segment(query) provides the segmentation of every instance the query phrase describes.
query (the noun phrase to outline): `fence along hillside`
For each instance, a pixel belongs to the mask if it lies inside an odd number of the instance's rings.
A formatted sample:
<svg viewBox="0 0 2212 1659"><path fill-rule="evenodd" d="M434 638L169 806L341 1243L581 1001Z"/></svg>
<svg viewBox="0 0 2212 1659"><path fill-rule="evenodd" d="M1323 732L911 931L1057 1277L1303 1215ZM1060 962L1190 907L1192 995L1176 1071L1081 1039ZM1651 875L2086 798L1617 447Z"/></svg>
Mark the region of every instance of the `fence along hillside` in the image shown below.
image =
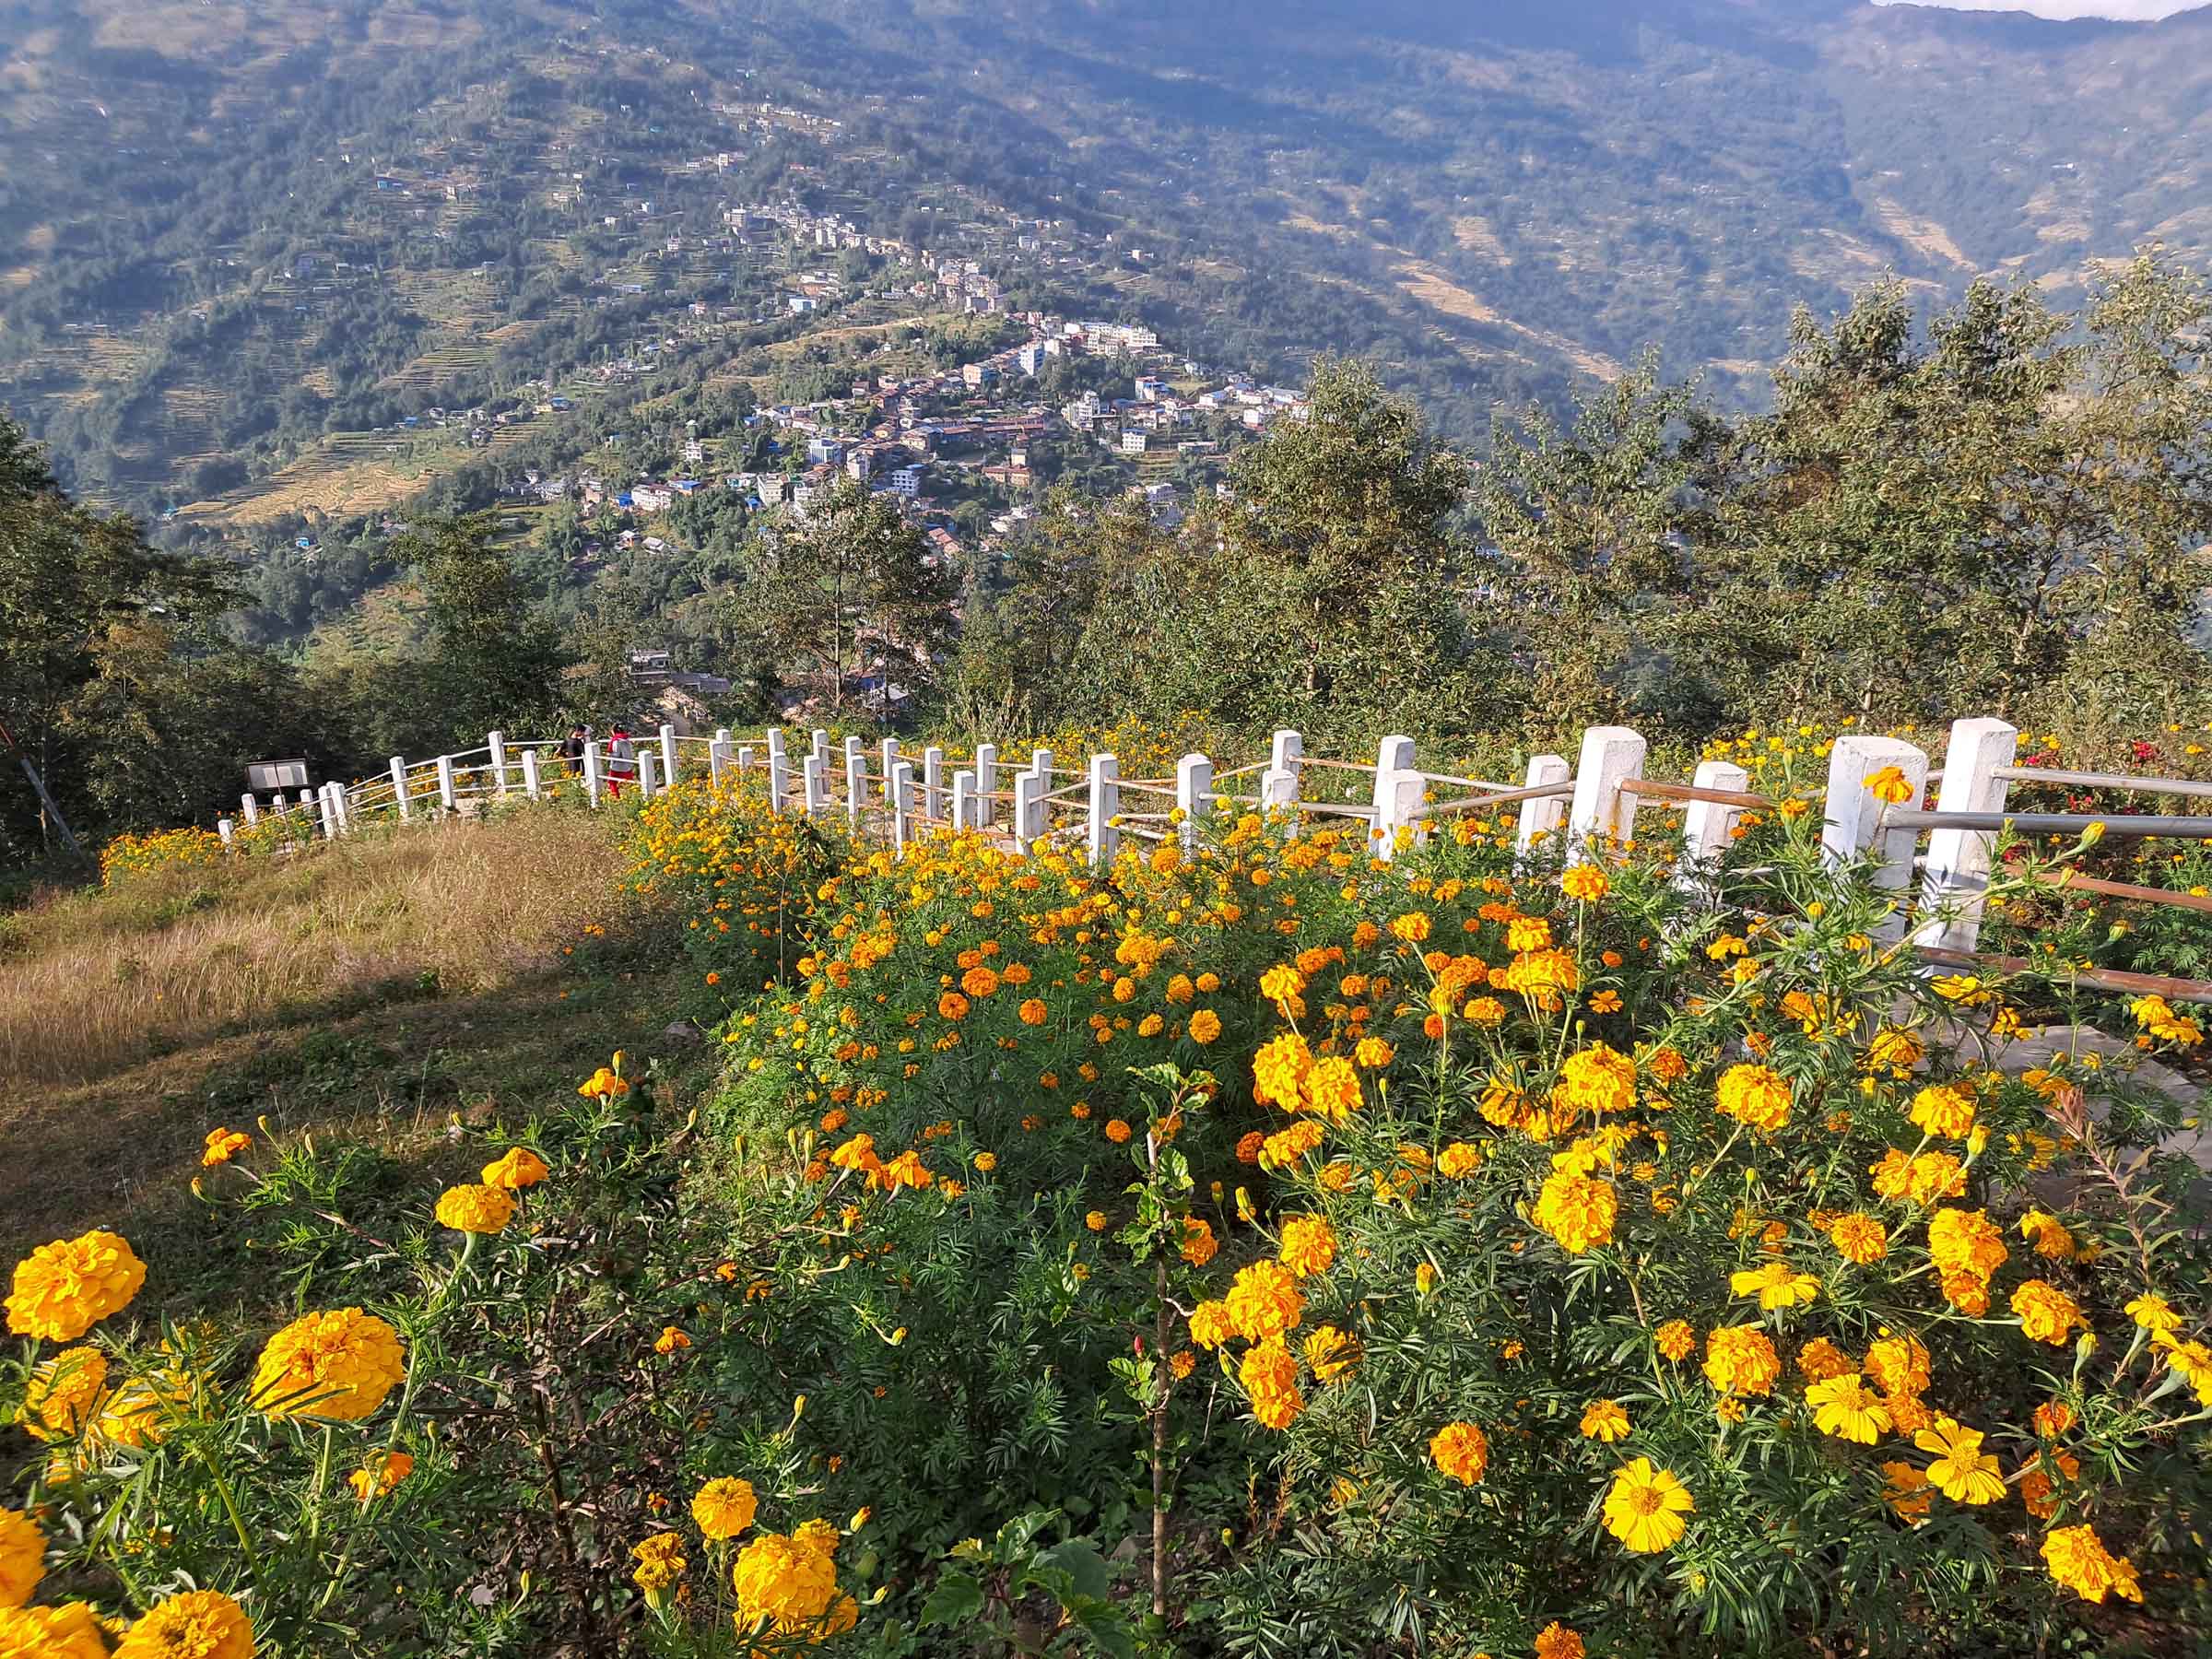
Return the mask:
<svg viewBox="0 0 2212 1659"><path fill-rule="evenodd" d="M986 742L969 753L846 737L841 751L817 728L800 753L780 727L740 743L724 728L710 737L681 735L665 724L624 758L594 740L571 770L556 740L513 741L494 731L479 747L414 762L394 756L385 775L348 786L333 782L265 808L250 794L217 830L227 848L259 831L334 838L375 821L409 822L465 817L493 802L580 794L594 808L630 788L648 800L683 776L758 778L771 811L844 819L850 830L902 847L933 830L995 835L1015 851L1049 845L1110 863L1127 841L1194 844L1217 801L1299 823L1328 818L1363 824L1372 855L1387 861L1458 817L1514 809L1516 846L1524 856L1562 837L1574 849L1614 850L1632 840L1644 806L1682 809L1682 880L1696 881L1726 846L1741 815L1785 804L1750 790L1747 772L1729 760L1705 759L1685 783L1646 777L1647 740L1629 727L1586 729L1576 757L1535 755L1519 783L1421 770L1410 736L1383 737L1371 762L1307 756L1299 732L1276 731L1267 759L1220 771L1206 754L1183 755L1172 778L1124 778L1114 753L1093 753L1073 767L1041 747L1018 766ZM1873 884L1899 897L1885 935L1939 964L2017 971L2024 961L1975 954L1998 833L2079 835L2096 824L2107 837L2212 840L2212 816L2007 812L2007 792L2016 782L2112 789L2179 798L2212 797L2212 782L2017 766L2018 729L1996 718L1954 722L1939 770L1922 748L1899 738L1853 734L1834 742L1823 800L1823 852L1833 867L1865 862ZM2079 982L2112 991L2212 1002L2212 982L2102 969L2079 969ZM2212 912L2212 898L2067 873L2046 879L2103 896ZM1933 808L1917 806L1931 783L1939 790Z"/></svg>

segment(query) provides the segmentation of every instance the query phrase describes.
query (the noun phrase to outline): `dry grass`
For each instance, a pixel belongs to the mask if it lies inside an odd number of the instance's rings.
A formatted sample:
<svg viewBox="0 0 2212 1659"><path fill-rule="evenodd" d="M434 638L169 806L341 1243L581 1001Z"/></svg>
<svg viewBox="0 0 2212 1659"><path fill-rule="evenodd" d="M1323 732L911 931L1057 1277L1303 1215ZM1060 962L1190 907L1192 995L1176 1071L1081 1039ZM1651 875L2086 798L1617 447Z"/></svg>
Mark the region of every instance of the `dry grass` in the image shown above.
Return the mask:
<svg viewBox="0 0 2212 1659"><path fill-rule="evenodd" d="M0 1265L31 1243L95 1225L120 1228L166 1262L161 1298L250 1290L250 1241L222 1233L190 1196L203 1135L216 1124L372 1146L403 1182L451 1175L447 1126L453 1116L520 1118L571 1089L617 1046L708 1077L719 1049L663 1033L681 1014L713 1014L660 913L620 888L627 864L615 819L542 808L485 822L385 832L237 872L173 872L0 919L0 1050L14 1087L0 1098L0 1127L11 1154L0 1167Z"/></svg>
<svg viewBox="0 0 2212 1659"><path fill-rule="evenodd" d="M238 1026L422 983L462 994L488 990L550 965L587 922L606 920L625 856L597 822L573 814L530 811L490 823L414 830L315 849L293 862L249 862L233 870L175 869L129 882L115 890L71 897L15 919L0 965L0 1063L13 1077L44 1084L80 1085L174 1046L206 1041Z"/></svg>

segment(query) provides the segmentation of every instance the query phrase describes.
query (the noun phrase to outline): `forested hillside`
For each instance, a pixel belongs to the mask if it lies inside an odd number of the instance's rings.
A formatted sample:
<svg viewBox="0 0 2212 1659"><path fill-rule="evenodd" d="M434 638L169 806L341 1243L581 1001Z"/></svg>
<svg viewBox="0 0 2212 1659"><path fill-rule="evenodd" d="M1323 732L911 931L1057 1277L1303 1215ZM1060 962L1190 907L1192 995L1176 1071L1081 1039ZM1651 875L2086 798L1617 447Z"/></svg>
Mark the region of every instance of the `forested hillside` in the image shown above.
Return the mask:
<svg viewBox="0 0 2212 1659"><path fill-rule="evenodd" d="M1028 295L1140 314L1194 354L1286 377L1323 348L1370 355L1457 436L1478 438L1494 406L1614 374L1651 345L1672 372L1706 371L1723 398L1759 399L1794 302L1827 310L1887 268L1932 299L1983 271L2035 279L2068 303L2095 265L2154 237L2186 253L2211 246L2212 13L2148 27L2068 25L1822 0L1459 7L1317 0L1288 6L872 0L805 7L776 0L688 8L441 0L427 5L123 6L115 0L8 0L0 29L0 398L52 444L71 482L142 509L194 502L271 476L270 509L394 504L459 464L438 445L371 443L360 435L432 406L473 405L614 357L707 305L759 314L776 261L699 247L721 204L782 194L910 241L999 214L1053 225L1065 252L1029 275ZM324 438L325 465L283 472Z"/></svg>

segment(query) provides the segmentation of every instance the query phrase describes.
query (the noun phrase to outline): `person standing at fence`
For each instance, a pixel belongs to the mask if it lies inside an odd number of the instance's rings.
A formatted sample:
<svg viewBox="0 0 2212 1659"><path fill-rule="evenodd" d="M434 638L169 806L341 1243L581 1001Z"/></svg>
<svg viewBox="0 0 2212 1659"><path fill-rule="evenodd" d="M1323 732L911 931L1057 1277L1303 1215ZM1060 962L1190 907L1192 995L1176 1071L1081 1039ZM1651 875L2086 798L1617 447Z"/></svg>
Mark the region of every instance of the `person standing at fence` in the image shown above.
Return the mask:
<svg viewBox="0 0 2212 1659"><path fill-rule="evenodd" d="M610 799L619 799L623 782L636 775L635 748L630 735L623 725L618 724L611 732L609 743L608 789Z"/></svg>
<svg viewBox="0 0 2212 1659"><path fill-rule="evenodd" d="M576 724L564 741L561 752L566 774L571 778L581 775L584 750L590 740L589 729L582 724Z"/></svg>

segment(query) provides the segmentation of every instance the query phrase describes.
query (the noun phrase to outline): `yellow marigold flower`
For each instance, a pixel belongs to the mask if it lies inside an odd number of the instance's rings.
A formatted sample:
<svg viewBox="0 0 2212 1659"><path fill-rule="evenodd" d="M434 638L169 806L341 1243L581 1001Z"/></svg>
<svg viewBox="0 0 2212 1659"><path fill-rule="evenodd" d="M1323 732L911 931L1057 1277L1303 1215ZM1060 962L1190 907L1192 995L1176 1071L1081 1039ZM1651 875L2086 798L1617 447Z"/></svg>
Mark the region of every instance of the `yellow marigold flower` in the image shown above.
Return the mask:
<svg viewBox="0 0 2212 1659"><path fill-rule="evenodd" d="M1877 1031L1868 1045L1865 1057L1869 1064L1906 1072L1924 1057L1924 1048L1915 1032L1885 1026Z"/></svg>
<svg viewBox="0 0 2212 1659"><path fill-rule="evenodd" d="M126 1307L143 1285L147 1269L124 1239L112 1232L95 1230L73 1239L39 1246L17 1265L6 1305L10 1331L42 1341L73 1342L97 1323Z"/></svg>
<svg viewBox="0 0 2212 1659"><path fill-rule="evenodd" d="M995 1154L988 1150L976 1153L972 1161L977 1170L983 1172L989 1172L995 1170L999 1161Z"/></svg>
<svg viewBox="0 0 2212 1659"><path fill-rule="evenodd" d="M1236 1334L1236 1325L1224 1302L1216 1299L1200 1302L1192 1312L1189 1321L1192 1341L1209 1351L1220 1347Z"/></svg>
<svg viewBox="0 0 2212 1659"><path fill-rule="evenodd" d="M82 1347L65 1349L38 1366L29 1381L22 1406L22 1424L32 1436L42 1441L75 1438L96 1419L109 1369L106 1358L99 1349Z"/></svg>
<svg viewBox="0 0 2212 1659"><path fill-rule="evenodd" d="M1929 1352L1915 1338L1906 1335L1881 1338L1871 1344L1867 1351L1865 1371L1888 1395L1918 1395L1928 1388L1932 1376Z"/></svg>
<svg viewBox="0 0 2212 1659"><path fill-rule="evenodd" d="M1889 1411L1877 1394L1866 1386L1857 1372L1847 1372L1815 1382L1806 1391L1806 1403L1815 1408L1815 1425L1821 1432L1861 1444L1872 1445L1893 1425Z"/></svg>
<svg viewBox="0 0 2212 1659"><path fill-rule="evenodd" d="M1115 1144L1124 1144L1131 1139L1133 1132L1129 1124L1119 1118L1109 1119L1104 1126L1103 1133L1110 1141Z"/></svg>
<svg viewBox="0 0 2212 1659"><path fill-rule="evenodd" d="M2180 1327L2180 1316L2163 1297L2147 1291L2131 1300L2124 1310L2138 1326L2156 1335L2170 1335Z"/></svg>
<svg viewBox="0 0 2212 1659"><path fill-rule="evenodd" d="M1197 976L1194 982L1198 992L1209 994L1219 989L1221 982L1218 974L1210 971L1204 971Z"/></svg>
<svg viewBox="0 0 2212 1659"><path fill-rule="evenodd" d="M1279 1006L1299 996L1306 986L1306 978L1296 968L1287 964L1278 964L1265 971L1260 977L1259 987L1262 995Z"/></svg>
<svg viewBox="0 0 2212 1659"><path fill-rule="evenodd" d="M1769 1311L1807 1304L1818 1298L1821 1282L1814 1276L1795 1272L1784 1263L1775 1259L1756 1269L1733 1273L1730 1281L1732 1293L1740 1298L1757 1298L1762 1310Z"/></svg>
<svg viewBox="0 0 2212 1659"><path fill-rule="evenodd" d="M1580 1419L1579 1431L1583 1437L1608 1444L1626 1437L1630 1431L1630 1418L1625 1409L1616 1401L1608 1398L1593 1401L1586 1407Z"/></svg>
<svg viewBox="0 0 2212 1659"><path fill-rule="evenodd" d="M2069 1296L2041 1278L2025 1281L2010 1298L2010 1307L2021 1320L2024 1335L2057 1347L2065 1346L2073 1328L2077 1325L2087 1329L2088 1322L2079 1305Z"/></svg>
<svg viewBox="0 0 2212 1659"><path fill-rule="evenodd" d="M1417 1266L1415 1277L1417 1294L1425 1297L1432 1293L1439 1280L1438 1269L1430 1263L1424 1261Z"/></svg>
<svg viewBox="0 0 2212 1659"><path fill-rule="evenodd" d="M1618 1194L1611 1183L1562 1169L1547 1178L1533 1213L1533 1221L1571 1253L1578 1254L1610 1241L1618 1209Z"/></svg>
<svg viewBox="0 0 2212 1659"><path fill-rule="evenodd" d="M1361 1103L1360 1085L1354 1063L1340 1055L1330 1055L1313 1062L1303 1080L1304 1102L1310 1110L1332 1124L1342 1124ZM1292 1098L1284 1098L1279 1103L1289 1105Z"/></svg>
<svg viewBox="0 0 2212 1659"><path fill-rule="evenodd" d="M195 1590L166 1597L131 1626L114 1651L114 1659L252 1659L257 1649L251 1622L238 1602L219 1591Z"/></svg>
<svg viewBox="0 0 2212 1659"><path fill-rule="evenodd" d="M2139 1603L2143 1599L2135 1567L2127 1559L2111 1555L2089 1524L2054 1530L2046 1536L2041 1550L2051 1578L2091 1603L2101 1603L2109 1594Z"/></svg>
<svg viewBox="0 0 2212 1659"><path fill-rule="evenodd" d="M1104 1212L1093 1210L1087 1213L1085 1222L1088 1229L1094 1233L1105 1230L1109 1219Z"/></svg>
<svg viewBox="0 0 2212 1659"><path fill-rule="evenodd" d="M495 1234L503 1230L514 1214L516 1201L505 1188L485 1184L463 1184L449 1188L441 1195L436 1206L436 1218L441 1225L461 1231L477 1234Z"/></svg>
<svg viewBox="0 0 2212 1659"><path fill-rule="evenodd" d="M1304 1303L1294 1274L1287 1267L1276 1262L1259 1261L1240 1269L1223 1300L1237 1334L1249 1342L1258 1342L1295 1328L1302 1319Z"/></svg>
<svg viewBox="0 0 2212 1659"><path fill-rule="evenodd" d="M1569 897L1582 902L1594 903L1603 899L1609 890L1610 885L1608 875L1595 865L1585 864L1573 866L1565 871L1560 878L1561 890Z"/></svg>
<svg viewBox="0 0 2212 1659"><path fill-rule="evenodd" d="M770 1532L758 1535L739 1554L733 1569L733 1582L738 1604L737 1623L740 1633L766 1626L782 1634L806 1633L829 1613L835 1594L835 1568L832 1556L811 1540Z"/></svg>
<svg viewBox="0 0 2212 1659"><path fill-rule="evenodd" d="M1883 1259L1888 1254L1888 1235L1886 1228L1877 1218L1861 1212L1853 1212L1837 1218L1828 1229L1831 1242L1841 1255L1857 1265L1865 1265Z"/></svg>
<svg viewBox="0 0 2212 1659"><path fill-rule="evenodd" d="M1770 1134L1787 1125L1792 1100L1790 1086L1781 1076L1763 1065L1746 1063L1732 1065L1720 1078L1716 1091L1717 1110L1748 1126Z"/></svg>
<svg viewBox="0 0 2212 1659"><path fill-rule="evenodd" d="M1654 1333L1655 1345L1663 1356L1670 1361L1679 1362L1694 1351L1696 1341L1694 1330L1686 1320L1675 1319L1663 1323Z"/></svg>
<svg viewBox="0 0 2212 1659"><path fill-rule="evenodd" d="M1707 1336L1703 1371L1713 1386L1724 1394L1741 1395L1768 1395L1781 1374L1781 1362L1771 1341L1756 1326L1714 1328Z"/></svg>
<svg viewBox="0 0 2212 1659"><path fill-rule="evenodd" d="M665 1356L691 1347L692 1342L688 1335L677 1325L670 1324L665 1326L655 1339L653 1346L656 1353Z"/></svg>
<svg viewBox="0 0 2212 1659"><path fill-rule="evenodd" d="M273 1335L260 1354L250 1395L256 1408L272 1417L354 1422L373 1414L405 1373L406 1359L397 1334L387 1323L355 1307L303 1315Z"/></svg>
<svg viewBox="0 0 2212 1659"><path fill-rule="evenodd" d="M751 1526L757 1511L757 1496L749 1481L738 1477L720 1477L706 1481L692 1501L692 1514L704 1537L716 1542L735 1537Z"/></svg>
<svg viewBox="0 0 2212 1659"><path fill-rule="evenodd" d="M483 1167L480 1178L486 1186L512 1192L535 1184L546 1179L549 1172L548 1167L535 1153L525 1147L517 1147L511 1148L497 1160Z"/></svg>
<svg viewBox="0 0 2212 1659"><path fill-rule="evenodd" d="M1209 1223L1202 1218L1185 1216L1182 1221L1182 1236L1180 1245L1180 1253L1184 1260L1195 1266L1203 1267L1213 1259L1218 1249L1218 1243Z"/></svg>
<svg viewBox="0 0 2212 1659"><path fill-rule="evenodd" d="M108 1647L99 1618L85 1603L75 1602L54 1606L13 1608L0 1606L0 1659L108 1659Z"/></svg>
<svg viewBox="0 0 2212 1659"><path fill-rule="evenodd" d="M1804 1344L1797 1357L1798 1370L1811 1382L1820 1382L1851 1372L1857 1369L1849 1357L1826 1336L1817 1336Z"/></svg>
<svg viewBox="0 0 2212 1659"><path fill-rule="evenodd" d="M1983 1212L1947 1208L1937 1209L1928 1224L1930 1257L1942 1274L1987 1280L2009 1256L2001 1233Z"/></svg>
<svg viewBox="0 0 2212 1659"><path fill-rule="evenodd" d="M1239 1362L1239 1380L1245 1390L1255 1418L1265 1427L1277 1430L1286 1429L1304 1408L1305 1401L1297 1385L1298 1365L1277 1335L1253 1345Z"/></svg>
<svg viewBox="0 0 2212 1659"><path fill-rule="evenodd" d="M1900 1518L1916 1525L1924 1522L1932 1505L1932 1490L1927 1475L1916 1465L1900 1460L1886 1462L1879 1465L1886 1477L1883 1500Z"/></svg>
<svg viewBox="0 0 2212 1659"><path fill-rule="evenodd" d="M1426 912L1411 912L1397 916L1390 923L1390 933L1404 943L1418 944L1425 942L1431 935L1431 919Z"/></svg>
<svg viewBox="0 0 2212 1659"><path fill-rule="evenodd" d="M1690 1494L1671 1472L1655 1466L1646 1458L1638 1457L1618 1471L1603 1505L1605 1527L1631 1552L1653 1553L1670 1548L1682 1537L1687 1524L1683 1517L1696 1509Z"/></svg>
<svg viewBox="0 0 2212 1659"><path fill-rule="evenodd" d="M347 1477L347 1482L361 1504L366 1505L375 1498L388 1495L411 1475L416 1461L410 1454L401 1452L391 1452L369 1465L355 1471Z"/></svg>
<svg viewBox="0 0 2212 1659"><path fill-rule="evenodd" d="M1313 1064L1312 1053L1304 1038L1294 1031L1277 1037L1262 1046L1253 1056L1254 1099L1263 1103L1273 1102L1291 1109L1300 1101L1302 1081Z"/></svg>
<svg viewBox="0 0 2212 1659"><path fill-rule="evenodd" d="M2056 1469L2058 1476L2070 1482L2079 1478L2080 1465L2078 1459L2065 1450L2051 1448L2041 1452L2018 1476L2018 1488L2024 1506L2030 1514L2045 1521L2054 1518L2058 1508L2055 1481L2046 1461Z"/></svg>
<svg viewBox="0 0 2212 1659"><path fill-rule="evenodd" d="M1470 1487L1481 1480L1487 1468L1488 1441L1481 1428L1470 1422L1455 1421L1443 1426L1430 1441L1430 1459L1444 1475Z"/></svg>
<svg viewBox="0 0 2212 1659"><path fill-rule="evenodd" d="M1350 1372L1361 1359L1362 1349L1358 1340L1337 1327L1325 1324L1318 1327L1307 1336L1303 1345L1304 1356L1316 1379L1324 1383L1335 1381Z"/></svg>
<svg viewBox="0 0 2212 1659"><path fill-rule="evenodd" d="M1201 1045L1210 1044L1221 1035L1222 1026L1218 1017L1210 1007L1194 1010L1190 1019L1187 1030L1192 1041Z"/></svg>
<svg viewBox="0 0 2212 1659"><path fill-rule="evenodd" d="M1047 1004L1040 998L1033 997L1023 1000L1018 1006L1018 1014L1021 1022L1031 1027L1043 1025L1049 1017L1049 1008Z"/></svg>
<svg viewBox="0 0 2212 1659"><path fill-rule="evenodd" d="M2039 1208L2031 1208L2020 1218L2019 1229L2022 1236L2030 1241L2037 1254L2058 1262L2074 1260L2079 1252L2077 1242L2070 1230L2056 1218Z"/></svg>
<svg viewBox="0 0 2212 1659"><path fill-rule="evenodd" d="M629 1092L630 1085L617 1071L601 1066L578 1090L579 1095L588 1098L610 1099Z"/></svg>
<svg viewBox="0 0 2212 1659"><path fill-rule="evenodd" d="M203 1167L215 1168L228 1163L251 1144L251 1137L245 1134L219 1125L206 1135L202 1159Z"/></svg>
<svg viewBox="0 0 2212 1659"><path fill-rule="evenodd" d="M1926 1471L1929 1479L1947 1497L1960 1502L1978 1505L1997 1501L2006 1491L1997 1459L1980 1451L1984 1436L1981 1431L1968 1429L1947 1415L1938 1415L1931 1427L1920 1430L1913 1439L1919 1449L1940 1454Z"/></svg>
<svg viewBox="0 0 2212 1659"><path fill-rule="evenodd" d="M947 1021L957 1022L965 1018L970 1011L971 1005L967 997L957 992L947 991L940 995L937 1005L938 1015Z"/></svg>
<svg viewBox="0 0 2212 1659"><path fill-rule="evenodd" d="M1918 1090L1910 1112L1911 1121L1927 1135L1951 1139L1964 1139L1974 1124L1977 1106L1972 1098L1951 1085L1934 1085Z"/></svg>
<svg viewBox="0 0 2212 1659"><path fill-rule="evenodd" d="M0 1507L0 1609L24 1606L44 1575L45 1539L39 1527L25 1512Z"/></svg>
<svg viewBox="0 0 2212 1659"><path fill-rule="evenodd" d="M673 1531L653 1534L633 1547L631 1553L636 1562L631 1577L656 1607L661 1605L662 1594L683 1575L688 1561L682 1552L683 1539Z"/></svg>
<svg viewBox="0 0 2212 1659"><path fill-rule="evenodd" d="M1170 1368L1174 1377L1179 1381L1187 1379L1195 1369L1196 1356L1191 1349L1179 1349L1170 1359Z"/></svg>
<svg viewBox="0 0 2212 1659"><path fill-rule="evenodd" d="M1355 1046L1353 1058L1358 1065L1366 1069L1378 1069L1389 1065L1394 1057L1394 1050L1390 1042L1379 1038L1370 1037L1361 1039Z"/></svg>
<svg viewBox="0 0 2212 1659"><path fill-rule="evenodd" d="M1912 782L1898 766L1890 765L1863 778L1862 782L1879 801L1892 805L1899 805L1912 800L1917 792Z"/></svg>
<svg viewBox="0 0 2212 1659"><path fill-rule="evenodd" d="M1335 1259L1338 1245L1336 1234L1326 1218L1312 1215L1300 1215L1288 1218L1282 1225L1278 1260L1300 1279L1327 1271Z"/></svg>
<svg viewBox="0 0 2212 1659"><path fill-rule="evenodd" d="M1535 1643L1535 1659L1585 1659L1585 1646L1578 1632L1554 1620L1537 1634Z"/></svg>
<svg viewBox="0 0 2212 1659"><path fill-rule="evenodd" d="M1000 985L1000 978L996 971L987 966L979 964L967 970L961 977L960 988L970 998L980 999L994 994Z"/></svg>
<svg viewBox="0 0 2212 1659"><path fill-rule="evenodd" d="M1465 1142L1452 1142L1438 1154L1435 1166L1440 1174L1450 1179L1465 1179L1479 1169L1483 1161L1482 1154L1477 1147Z"/></svg>

